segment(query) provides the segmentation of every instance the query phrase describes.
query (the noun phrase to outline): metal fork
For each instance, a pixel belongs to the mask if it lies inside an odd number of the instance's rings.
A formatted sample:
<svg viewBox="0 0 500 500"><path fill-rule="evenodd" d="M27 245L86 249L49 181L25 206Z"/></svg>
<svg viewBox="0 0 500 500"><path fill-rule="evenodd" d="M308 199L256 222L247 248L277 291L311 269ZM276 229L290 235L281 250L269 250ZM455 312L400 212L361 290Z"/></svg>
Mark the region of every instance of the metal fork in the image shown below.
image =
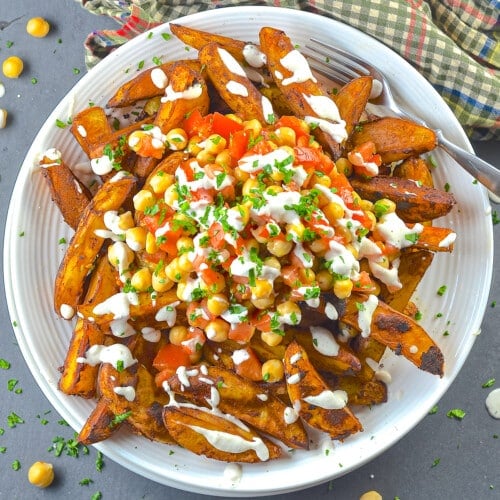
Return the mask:
<svg viewBox="0 0 500 500"><path fill-rule="evenodd" d="M313 37L309 40L316 45L305 45L312 52L307 52L307 56L311 61L311 67L328 77L333 78L338 84L344 84L357 77L369 75L373 77L373 88L370 102L391 111L394 115L411 120L422 125L427 126L423 120L402 109L396 102L391 92L389 83L382 73L366 61L332 45ZM495 195L500 197L500 170L451 142L445 138L441 130L434 129L437 137L438 145L469 173Z"/></svg>

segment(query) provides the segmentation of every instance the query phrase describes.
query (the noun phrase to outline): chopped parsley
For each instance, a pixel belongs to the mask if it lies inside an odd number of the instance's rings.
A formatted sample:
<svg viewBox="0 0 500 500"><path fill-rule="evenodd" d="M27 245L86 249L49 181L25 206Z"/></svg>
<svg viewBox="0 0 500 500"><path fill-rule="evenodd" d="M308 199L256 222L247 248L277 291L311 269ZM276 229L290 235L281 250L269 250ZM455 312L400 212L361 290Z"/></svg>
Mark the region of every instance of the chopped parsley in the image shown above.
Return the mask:
<svg viewBox="0 0 500 500"><path fill-rule="evenodd" d="M482 388L487 388L492 387L495 383L495 378L490 378L482 384Z"/></svg>
<svg viewBox="0 0 500 500"><path fill-rule="evenodd" d="M0 369L4 369L5 370L10 369L11 365L10 362L9 362L4 359L1 359L0 357Z"/></svg>
<svg viewBox="0 0 500 500"><path fill-rule="evenodd" d="M464 410L457 408L453 409L452 409L447 412L447 417L450 418L454 418L458 420L461 420L465 417L466 413Z"/></svg>
<svg viewBox="0 0 500 500"><path fill-rule="evenodd" d="M447 289L447 286L445 285L443 285L439 287L437 291L437 295L442 296L444 295Z"/></svg>

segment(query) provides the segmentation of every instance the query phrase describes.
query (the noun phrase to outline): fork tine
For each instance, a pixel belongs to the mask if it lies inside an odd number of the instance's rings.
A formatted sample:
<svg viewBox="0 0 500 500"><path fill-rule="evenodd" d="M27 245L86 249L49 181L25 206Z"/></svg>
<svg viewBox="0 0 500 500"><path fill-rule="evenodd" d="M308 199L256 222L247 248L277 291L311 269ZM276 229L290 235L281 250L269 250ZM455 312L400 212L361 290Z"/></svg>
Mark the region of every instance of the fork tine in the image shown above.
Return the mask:
<svg viewBox="0 0 500 500"><path fill-rule="evenodd" d="M344 70L330 64L327 64L324 59L312 54L306 54L307 59L308 58L310 66L319 73L328 78L332 79L336 82L340 84L345 84L347 83L357 76L357 75L351 72L344 71Z"/></svg>

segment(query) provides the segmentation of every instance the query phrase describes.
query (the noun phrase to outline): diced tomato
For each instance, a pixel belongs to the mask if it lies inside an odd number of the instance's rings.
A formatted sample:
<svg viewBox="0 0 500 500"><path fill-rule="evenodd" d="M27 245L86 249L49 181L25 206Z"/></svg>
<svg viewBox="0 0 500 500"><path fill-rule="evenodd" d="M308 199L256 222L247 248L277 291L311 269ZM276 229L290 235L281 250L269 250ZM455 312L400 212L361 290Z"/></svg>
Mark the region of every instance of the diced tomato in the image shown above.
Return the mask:
<svg viewBox="0 0 500 500"><path fill-rule="evenodd" d="M158 159L162 158L165 151L165 146L159 147L154 147L153 142L153 137L150 135L145 133L141 133L139 137L138 143L132 148L139 156L144 157L149 157Z"/></svg>
<svg viewBox="0 0 500 500"><path fill-rule="evenodd" d="M214 189L204 188L200 188L195 191L191 192L191 196L193 201L205 201L209 203L211 203L214 201L215 191Z"/></svg>
<svg viewBox="0 0 500 500"><path fill-rule="evenodd" d="M272 142L267 140L261 140L251 147L244 156L259 155L264 155L269 153L276 149L276 145Z"/></svg>
<svg viewBox="0 0 500 500"><path fill-rule="evenodd" d="M214 112L211 118L211 130L213 134L218 134L225 138L227 142L230 141L231 135L243 130L243 125L240 123L218 112Z"/></svg>
<svg viewBox="0 0 500 500"><path fill-rule="evenodd" d="M157 387L161 388L164 382L171 378L176 372L176 370L170 368L166 368L155 375L155 383Z"/></svg>
<svg viewBox="0 0 500 500"><path fill-rule="evenodd" d="M210 291L219 290L223 289L225 285L225 278L223 274L215 270L210 267L207 267L200 272L201 278L207 286Z"/></svg>
<svg viewBox="0 0 500 500"><path fill-rule="evenodd" d="M247 359L235 365L235 369L236 373L242 377L246 378L253 381L262 381L262 365L259 359L255 353L250 347L246 347L244 351L247 351L248 355Z"/></svg>
<svg viewBox="0 0 500 500"><path fill-rule="evenodd" d="M359 211L353 211L352 216L353 219L356 220L362 224L365 228L370 229L371 229L372 224L372 220L365 214L367 213L361 210L357 210Z"/></svg>
<svg viewBox="0 0 500 500"><path fill-rule="evenodd" d="M232 324L229 330L228 336L229 340L233 340L241 344L245 344L249 342L255 332L255 326L252 325L247 321L240 323L236 324Z"/></svg>
<svg viewBox="0 0 500 500"><path fill-rule="evenodd" d="M181 366L189 366L190 364L189 352L182 346L176 345L169 343L160 348L153 361L153 366L159 371L169 369L174 371Z"/></svg>
<svg viewBox="0 0 500 500"><path fill-rule="evenodd" d="M288 287L293 288L301 287L301 283L299 273L300 268L292 265L287 266L283 266L281 270L281 274L283 281Z"/></svg>
<svg viewBox="0 0 500 500"><path fill-rule="evenodd" d="M192 360L194 354L198 354L201 350L206 341L206 337L202 329L195 327L190 327L188 330L188 335L186 339L181 343L182 347L190 354L190 360Z"/></svg>
<svg viewBox="0 0 500 500"><path fill-rule="evenodd" d="M218 250L222 249L225 245L225 235L224 230L220 222L215 222L211 224L208 230L208 233L210 244L214 249Z"/></svg>
<svg viewBox="0 0 500 500"><path fill-rule="evenodd" d="M271 331L271 317L269 313L260 311L251 318L250 323L258 330L262 332L267 332Z"/></svg>
<svg viewBox="0 0 500 500"><path fill-rule="evenodd" d="M235 163L238 160L247 152L249 143L250 136L250 132L247 130L240 130L233 133L230 139L228 148L232 159Z"/></svg>
<svg viewBox="0 0 500 500"><path fill-rule="evenodd" d="M187 307L186 311L186 315L189 325L196 328L204 329L208 325L210 318L207 313L207 309L203 307L200 302L190 302Z"/></svg>
<svg viewBox="0 0 500 500"><path fill-rule="evenodd" d="M208 137L211 133L211 115L203 116L198 108L195 108L183 121L181 126L186 132L190 138L197 135L203 138Z"/></svg>
<svg viewBox="0 0 500 500"><path fill-rule="evenodd" d="M370 293L370 292L374 291L375 287L374 283L373 283L369 274L365 271L361 271L359 274L359 279L354 282L354 286L355 290L361 290L361 291Z"/></svg>
<svg viewBox="0 0 500 500"><path fill-rule="evenodd" d="M377 154L375 144L371 141L367 141L357 146L349 152L347 156L349 161L352 163L354 171L359 175L363 175L368 177L372 177L378 174L378 167L382 164L381 156Z"/></svg>

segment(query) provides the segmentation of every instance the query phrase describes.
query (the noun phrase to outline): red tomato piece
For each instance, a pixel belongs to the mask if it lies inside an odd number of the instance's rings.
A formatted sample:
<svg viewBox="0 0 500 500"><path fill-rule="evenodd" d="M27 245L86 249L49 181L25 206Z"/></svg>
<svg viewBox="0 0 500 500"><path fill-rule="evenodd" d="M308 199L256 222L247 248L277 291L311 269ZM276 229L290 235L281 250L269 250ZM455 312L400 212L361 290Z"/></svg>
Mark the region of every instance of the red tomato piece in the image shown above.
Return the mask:
<svg viewBox="0 0 500 500"><path fill-rule="evenodd" d="M172 344L168 343L161 347L153 361L153 366L159 371L169 369L174 371L181 366L189 366L190 364L189 352L182 346Z"/></svg>
<svg viewBox="0 0 500 500"><path fill-rule="evenodd" d="M288 116L286 115L279 118L275 124L275 129L282 127L288 127L294 130L296 135L296 139L306 136L309 141L309 127L305 122L294 116Z"/></svg>
<svg viewBox="0 0 500 500"><path fill-rule="evenodd" d="M233 133L230 139L228 148L233 162L235 162L241 158L248 150L250 136L250 132L247 130L240 130Z"/></svg>
<svg viewBox="0 0 500 500"><path fill-rule="evenodd" d="M228 334L229 339L243 344L249 342L254 334L256 329L250 322L242 322L238 324L232 324Z"/></svg>
<svg viewBox="0 0 500 500"><path fill-rule="evenodd" d="M181 126L186 132L190 138L197 135L203 138L208 137L211 133L211 115L202 116L200 110L196 107L183 121Z"/></svg>
<svg viewBox="0 0 500 500"><path fill-rule="evenodd" d="M223 137L228 141L230 140L232 134L243 130L243 125L240 123L218 112L214 112L211 119L212 119L211 125L212 133L221 135Z"/></svg>
<svg viewBox="0 0 500 500"><path fill-rule="evenodd" d="M247 353L248 357L243 361L235 365L235 369L236 373L242 377L246 378L253 381L262 381L262 365L259 359L255 353L249 346L244 349Z"/></svg>
<svg viewBox="0 0 500 500"><path fill-rule="evenodd" d="M208 233L210 244L214 249L218 250L222 249L225 245L225 235L224 230L220 222L215 222L208 228Z"/></svg>

